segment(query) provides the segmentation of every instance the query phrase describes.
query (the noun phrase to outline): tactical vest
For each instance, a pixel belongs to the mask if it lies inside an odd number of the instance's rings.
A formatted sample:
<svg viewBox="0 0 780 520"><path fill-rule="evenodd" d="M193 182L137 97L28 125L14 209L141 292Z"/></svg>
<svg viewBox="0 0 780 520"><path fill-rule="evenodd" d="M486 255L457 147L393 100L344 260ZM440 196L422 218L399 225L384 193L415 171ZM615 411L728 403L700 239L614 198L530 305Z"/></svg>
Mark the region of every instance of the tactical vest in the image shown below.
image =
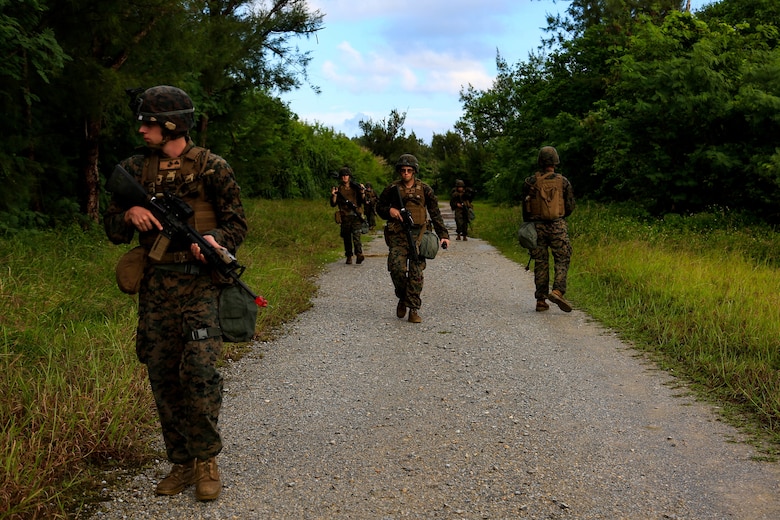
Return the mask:
<svg viewBox="0 0 780 520"><path fill-rule="evenodd" d="M144 159L142 177L144 187L150 195L161 197L164 193L169 192L183 200L193 208L194 214L188 223L201 234L214 229L217 225L216 213L212 202L207 199L204 184L204 178L215 173L212 169L206 170L206 165L210 152L204 148L194 146L182 156L174 158L161 157L155 154ZM157 237L150 236L144 242L149 241L149 244L143 243L149 250Z"/></svg>
<svg viewBox="0 0 780 520"><path fill-rule="evenodd" d="M347 200L353 203L359 212L360 210L357 204L357 193L352 184L346 185L340 184L338 187L338 191L343 198L338 201L340 210L346 215L351 215L357 213L343 200Z"/></svg>
<svg viewBox="0 0 780 520"><path fill-rule="evenodd" d="M398 183L404 206L411 215L416 226L424 226L427 222L427 211L425 197L422 183L416 180L414 184L411 188L406 188L402 183Z"/></svg>
<svg viewBox="0 0 780 520"><path fill-rule="evenodd" d="M551 220L555 220L561 218L565 215L565 204L563 194L563 177L552 172L548 173L536 172L535 177L535 182L530 185L529 195L524 202L526 210L532 219Z"/></svg>

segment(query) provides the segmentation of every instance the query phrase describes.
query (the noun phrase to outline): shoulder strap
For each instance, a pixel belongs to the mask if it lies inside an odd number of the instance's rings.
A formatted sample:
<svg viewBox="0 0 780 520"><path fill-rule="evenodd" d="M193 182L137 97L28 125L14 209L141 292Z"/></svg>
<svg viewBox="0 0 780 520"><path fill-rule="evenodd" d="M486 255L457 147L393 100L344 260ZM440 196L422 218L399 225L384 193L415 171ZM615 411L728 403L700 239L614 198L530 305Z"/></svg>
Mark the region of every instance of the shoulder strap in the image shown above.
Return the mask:
<svg viewBox="0 0 780 520"><path fill-rule="evenodd" d="M198 174L202 174L204 171L210 155L210 150L198 146L194 146L185 154L185 158L191 160L195 163L195 170Z"/></svg>
<svg viewBox="0 0 780 520"><path fill-rule="evenodd" d="M151 154L144 157L142 176L142 184L145 188L150 183L154 183L157 177L159 170L159 154Z"/></svg>

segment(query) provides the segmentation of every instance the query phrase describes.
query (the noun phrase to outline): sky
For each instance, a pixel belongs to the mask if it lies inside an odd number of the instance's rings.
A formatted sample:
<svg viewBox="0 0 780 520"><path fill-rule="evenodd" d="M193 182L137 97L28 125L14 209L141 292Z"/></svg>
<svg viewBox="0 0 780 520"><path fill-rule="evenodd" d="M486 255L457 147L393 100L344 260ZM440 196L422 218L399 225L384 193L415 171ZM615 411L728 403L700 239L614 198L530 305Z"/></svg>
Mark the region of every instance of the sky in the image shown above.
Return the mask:
<svg viewBox="0 0 780 520"><path fill-rule="evenodd" d="M310 83L320 88L319 95L307 84L280 97L301 120L311 124L318 123L351 137L361 134L358 123L369 119L377 123L387 119L393 109L406 114L405 127L407 135L413 133L429 144L434 133L443 134L452 129L463 113L459 93L469 85L481 90L490 89L495 77L497 52L509 64L526 61L530 52L536 52L544 35L547 14L564 14L570 2L563 0L408 0L308 0L309 9L324 14L323 29L314 36L296 42L301 51L311 51L312 60L307 69ZM693 11L714 0L692 0Z"/></svg>

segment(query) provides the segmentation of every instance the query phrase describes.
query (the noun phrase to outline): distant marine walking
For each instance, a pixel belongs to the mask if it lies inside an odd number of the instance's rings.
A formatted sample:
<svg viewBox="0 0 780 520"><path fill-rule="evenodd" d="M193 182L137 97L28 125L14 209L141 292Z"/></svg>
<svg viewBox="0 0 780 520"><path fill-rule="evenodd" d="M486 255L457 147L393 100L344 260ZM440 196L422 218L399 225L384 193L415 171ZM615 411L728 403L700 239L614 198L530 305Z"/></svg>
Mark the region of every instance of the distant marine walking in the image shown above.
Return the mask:
<svg viewBox="0 0 780 520"><path fill-rule="evenodd" d="M352 264L353 253L356 257L356 263L361 264L364 260L361 238L364 223L368 225L363 214L365 187L354 182L350 168L344 167L339 170L340 184L331 188L331 196L330 203L331 207L338 207L336 214L336 220L340 225L340 235L343 240L346 260L346 264Z"/></svg>
<svg viewBox="0 0 780 520"><path fill-rule="evenodd" d="M564 298L567 288L567 275L572 253L572 248L568 234L566 219L575 209L575 200L571 184L568 179L555 170L560 161L557 151L553 146L545 146L540 149L537 160L540 170L525 179L522 190L522 213L524 222L533 222L537 236L536 246L529 251L534 264L536 311L540 312L548 310L549 306L546 300L550 300L565 312L571 312L572 308L569 302ZM552 290L548 293L550 287L549 272L549 257L551 253L554 261L554 275Z"/></svg>
<svg viewBox="0 0 780 520"><path fill-rule="evenodd" d="M473 189L467 188L463 180L457 180L450 194L450 208L452 209L456 226L457 240L468 241L468 230L470 223L474 217L473 202L474 194Z"/></svg>
<svg viewBox="0 0 780 520"><path fill-rule="evenodd" d="M408 154L402 154L396 164L396 172L401 178L385 188L379 198L378 213L386 222L384 230L385 241L389 248L388 259L388 266L398 303L395 311L398 318L404 318L409 309L408 321L419 324L422 320L418 312L421 306L421 294L423 287L423 271L426 266L426 259L418 253L417 248L424 232L431 225L435 229L442 247L446 248L449 244L449 236L438 205L438 200L432 188L414 177L419 173L419 164L415 156ZM405 229L404 224L405 218L411 225L409 229Z"/></svg>

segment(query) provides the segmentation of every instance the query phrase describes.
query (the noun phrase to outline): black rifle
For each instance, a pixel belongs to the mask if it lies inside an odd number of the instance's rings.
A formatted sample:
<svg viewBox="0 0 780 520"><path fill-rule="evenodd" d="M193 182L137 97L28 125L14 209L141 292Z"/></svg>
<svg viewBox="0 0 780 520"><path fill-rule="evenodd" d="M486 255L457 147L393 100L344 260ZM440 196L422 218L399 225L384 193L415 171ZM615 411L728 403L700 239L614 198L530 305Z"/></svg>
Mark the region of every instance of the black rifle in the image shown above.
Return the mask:
<svg viewBox="0 0 780 520"><path fill-rule="evenodd" d="M412 235L412 228L414 225L413 219L410 213L405 207L402 196L401 197L400 187L396 186L396 189L399 206L398 208L402 217L402 226L408 241L409 257L412 261L417 262L419 261L417 246Z"/></svg>
<svg viewBox="0 0 780 520"><path fill-rule="evenodd" d="M336 189L337 199L340 198L358 217L363 224L365 220L363 215L358 211L358 207L351 201L345 197L343 195L338 189L338 186Z"/></svg>
<svg viewBox="0 0 780 520"><path fill-rule="evenodd" d="M230 278L251 296L256 304L261 307L267 306L267 302L263 297L256 294L240 278L245 269L226 248L215 248L195 229L186 222L194 214L194 210L183 200L168 192L161 197L149 196L139 182L120 165L117 165L106 183L106 189L116 195L115 200L126 210L134 206L140 206L149 209L164 228L161 232L150 253L150 258L159 258L165 251L172 237L182 236L197 244L208 263L222 275Z"/></svg>

